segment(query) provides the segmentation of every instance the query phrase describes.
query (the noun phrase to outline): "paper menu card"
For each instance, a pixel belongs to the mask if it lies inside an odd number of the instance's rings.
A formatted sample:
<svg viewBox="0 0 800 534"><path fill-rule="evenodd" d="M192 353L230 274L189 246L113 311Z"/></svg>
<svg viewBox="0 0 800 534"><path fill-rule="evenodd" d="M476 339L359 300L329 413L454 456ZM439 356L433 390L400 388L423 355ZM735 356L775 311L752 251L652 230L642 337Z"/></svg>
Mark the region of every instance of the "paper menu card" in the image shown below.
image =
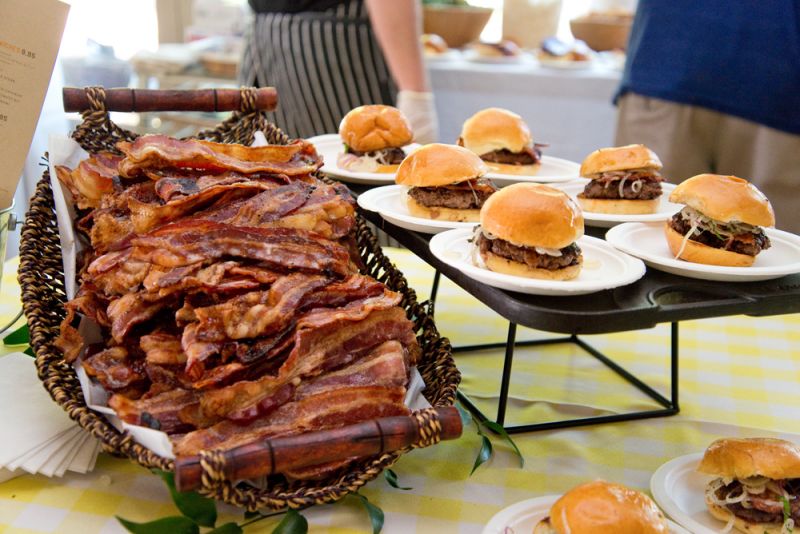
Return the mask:
<svg viewBox="0 0 800 534"><path fill-rule="evenodd" d="M10 206L28 152L51 76L70 6L57 0L1 0L0 5L0 163L0 209Z"/></svg>

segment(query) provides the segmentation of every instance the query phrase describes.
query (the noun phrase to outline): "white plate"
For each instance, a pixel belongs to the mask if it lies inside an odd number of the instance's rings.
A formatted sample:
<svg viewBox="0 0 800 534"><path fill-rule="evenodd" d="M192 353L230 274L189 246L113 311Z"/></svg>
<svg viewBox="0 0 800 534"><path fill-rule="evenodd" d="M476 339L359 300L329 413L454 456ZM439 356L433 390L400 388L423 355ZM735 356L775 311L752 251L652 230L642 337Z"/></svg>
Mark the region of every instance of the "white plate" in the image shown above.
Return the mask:
<svg viewBox="0 0 800 534"><path fill-rule="evenodd" d="M564 70L584 70L593 68L596 60L592 59L581 61L575 61L555 59L544 59L540 56L537 55L537 59L542 67Z"/></svg>
<svg viewBox="0 0 800 534"><path fill-rule="evenodd" d="M663 192L659 206L656 212L652 214L635 215L607 214L591 212L583 210L584 219L586 223L592 226L603 227L610 227L623 222L641 222L664 221L668 219L683 208L683 205L672 203L668 200L669 195L676 185L668 183L662 183ZM585 186L590 180L583 178L578 178L580 179L565 183L552 186L563 191L574 199L584 190Z"/></svg>
<svg viewBox="0 0 800 534"><path fill-rule="evenodd" d="M371 189L359 195L357 200L360 207L367 210L379 213L383 218L391 223L406 229L419 232L433 234L456 228L466 228L469 232L478 223L441 221L413 216L408 210L406 200L406 187L401 185L393 185Z"/></svg>
<svg viewBox="0 0 800 534"><path fill-rule="evenodd" d="M519 182L550 183L557 182L564 182L574 180L579 178L580 164L564 159L544 155L541 160L540 165L536 174L531 176L525 175L503 174L490 171L485 177L490 178L499 185L506 185Z"/></svg>
<svg viewBox="0 0 800 534"><path fill-rule="evenodd" d="M493 516L483 529L482 534L528 534L532 532L536 524L549 515L549 511L553 504L560 496L556 494L525 500L505 508ZM690 534L680 526L671 521L667 520L671 534Z"/></svg>
<svg viewBox="0 0 800 534"><path fill-rule="evenodd" d="M624 223L609 230L606 234L606 240L618 249L644 260L647 265L659 270L692 278L716 281L741 282L768 280L800 272L800 236L766 227L765 231L771 242L771 247L758 255L753 265L748 267L733 267L699 264L675 259L668 246L664 233L664 223Z"/></svg>
<svg viewBox="0 0 800 534"><path fill-rule="evenodd" d="M715 477L697 473L696 468L704 453L695 453L676 458L664 464L656 470L651 479L650 488L656 503L675 521L695 534L716 534L725 527L725 523L713 517L707 510L705 503L705 489L709 481Z"/></svg>
<svg viewBox="0 0 800 534"><path fill-rule="evenodd" d="M337 160L343 149L343 144L339 134L325 134L307 139L316 147L318 153L323 157L324 163L321 169L322 172L345 182L358 184L381 185L390 184L394 183L395 173L385 173L359 172L342 169L337 166ZM412 151L420 146L419 144L412 144L402 147L407 156Z"/></svg>
<svg viewBox="0 0 800 534"><path fill-rule="evenodd" d="M582 237L576 242L583 252L584 264L577 278L565 281L534 279L490 271L482 265L482 261L470 241L473 235L473 229L459 229L443 232L433 237L430 242L430 250L440 260L476 280L492 286L507 290L536 295L565 296L580 295L617 287L633 283L645 274L645 266L641 261L615 249L603 240L587 236Z"/></svg>
<svg viewBox="0 0 800 534"><path fill-rule="evenodd" d="M433 62L433 63L454 61L461 59L462 53L457 49L452 49L452 48L441 54L425 54L423 59L427 62Z"/></svg>
<svg viewBox="0 0 800 534"><path fill-rule="evenodd" d="M533 56L528 53L523 52L516 56L484 56L479 54L473 50L467 49L462 55L465 60L478 63L491 64L502 64L500 65L531 63L533 62Z"/></svg>

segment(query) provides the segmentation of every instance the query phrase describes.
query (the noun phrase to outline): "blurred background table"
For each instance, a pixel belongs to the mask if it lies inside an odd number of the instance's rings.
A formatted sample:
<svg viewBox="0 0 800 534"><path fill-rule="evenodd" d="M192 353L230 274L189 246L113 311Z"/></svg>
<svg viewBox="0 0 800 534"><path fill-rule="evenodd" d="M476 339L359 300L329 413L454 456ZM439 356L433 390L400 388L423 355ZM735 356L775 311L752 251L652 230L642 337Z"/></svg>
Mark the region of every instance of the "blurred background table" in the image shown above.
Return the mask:
<svg viewBox="0 0 800 534"><path fill-rule="evenodd" d="M487 64L454 59L429 62L429 71L434 92L442 142L452 143L458 138L463 122L490 102L495 106L509 109L521 115L529 126L535 141L550 144L543 153L579 162L597 147L613 145L616 113L612 100L621 76L621 72L599 64L589 69L573 70L544 67L532 62L513 64Z"/></svg>
<svg viewBox="0 0 800 534"><path fill-rule="evenodd" d="M406 454L394 467L402 486L413 487L408 492L392 488L380 477L361 492L386 512L385 533L479 533L491 516L506 506L531 497L559 493L582 481L600 477L647 490L651 473L665 461L684 454L701 451L714 439L721 436L772 435L778 432L799 434L800 378L800 314L763 318L737 316L681 323L682 413L674 417L513 436L526 459L523 469L505 444L495 441L495 458L468 476L481 442L473 426L466 428L462 439ZM0 484L0 531L7 533L53 532L86 534L123 532L113 515L140 522L177 514L160 479L127 460L101 454L94 472L84 475L70 474L59 480L27 475ZM586 358L568 344L520 351L513 372L510 401L529 418L547 419L636 408L627 384L594 360ZM458 344L473 344L501 339L505 330L503 319L448 281L443 280L437 301L436 323L443 334ZM669 328L665 325L648 330L590 337L592 344L617 356L620 362L664 390L668 357L658 349L669 340ZM457 363L463 374L462 386L477 402L496 405L502 351L457 354ZM312 532L371 532L369 521L358 499L346 498L344 502L305 511ZM433 270L407 250L386 250L425 300ZM13 262L7 265L0 308L1 321L19 309ZM278 519L253 524L246 532L271 532ZM243 520L241 511L223 506L220 520ZM543 334L521 329L520 337L533 338Z"/></svg>

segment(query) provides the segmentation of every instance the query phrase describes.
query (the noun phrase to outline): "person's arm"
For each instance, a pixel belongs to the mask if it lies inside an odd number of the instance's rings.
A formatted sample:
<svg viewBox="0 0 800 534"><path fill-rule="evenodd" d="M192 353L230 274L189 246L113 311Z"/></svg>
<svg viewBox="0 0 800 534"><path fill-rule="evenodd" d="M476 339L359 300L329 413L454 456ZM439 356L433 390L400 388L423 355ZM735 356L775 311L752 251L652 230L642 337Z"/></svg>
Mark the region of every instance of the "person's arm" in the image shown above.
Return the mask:
<svg viewBox="0 0 800 534"><path fill-rule="evenodd" d="M424 63L420 38L422 30L421 19L421 11L419 0L366 0L369 16L378 42L381 47L391 73L400 91L430 92L430 88Z"/></svg>
<svg viewBox="0 0 800 534"><path fill-rule="evenodd" d="M421 9L419 0L365 0L373 28L391 74L398 88L397 106L408 118L415 135L415 141L422 143L435 142L438 136L438 128L433 99L424 62L420 38L422 30L421 17Z"/></svg>

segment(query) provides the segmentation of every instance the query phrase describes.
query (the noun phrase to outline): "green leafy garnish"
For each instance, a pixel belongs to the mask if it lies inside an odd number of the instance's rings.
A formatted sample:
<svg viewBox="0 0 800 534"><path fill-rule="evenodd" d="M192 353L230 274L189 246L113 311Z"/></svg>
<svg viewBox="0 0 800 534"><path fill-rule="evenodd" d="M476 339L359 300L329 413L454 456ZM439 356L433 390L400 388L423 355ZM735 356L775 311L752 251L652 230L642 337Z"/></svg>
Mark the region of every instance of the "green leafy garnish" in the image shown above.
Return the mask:
<svg viewBox="0 0 800 534"><path fill-rule="evenodd" d="M355 494L359 499L367 511L372 525L372 530L373 534L379 534L382 530L384 523L384 513L380 508L369 502L369 500L363 495L357 493Z"/></svg>
<svg viewBox="0 0 800 534"><path fill-rule="evenodd" d="M145 523L137 523L115 516L125 529L134 534L199 534L199 526L187 517L179 516L172 516Z"/></svg>
<svg viewBox="0 0 800 534"><path fill-rule="evenodd" d="M784 524L790 519L791 515L791 505L788 499L784 496L780 496L779 499L782 503L783 507L783 518Z"/></svg>
<svg viewBox="0 0 800 534"><path fill-rule="evenodd" d="M206 527L214 527L217 519L217 514L215 502L211 499L202 496L195 492L180 492L176 489L173 473L159 470L155 470L156 474L161 477L169 489L173 501L180 512L186 517L190 519L198 525Z"/></svg>
<svg viewBox="0 0 800 534"><path fill-rule="evenodd" d="M520 468L524 467L524 458L521 452L506 430L503 426L495 422L491 421L485 421L481 423L492 431L500 435L504 440L508 442L515 452L518 457L520 461Z"/></svg>
<svg viewBox="0 0 800 534"><path fill-rule="evenodd" d="M398 478L396 473L391 469L387 468L384 472L384 476L388 484L394 488L402 490L411 490L411 487L403 487L399 486Z"/></svg>
<svg viewBox="0 0 800 534"><path fill-rule="evenodd" d="M472 475L478 467L490 459L492 455L493 451L492 444L488 437L481 432L479 427L478 432L482 439L482 444L472 469L469 475Z"/></svg>
<svg viewBox="0 0 800 534"><path fill-rule="evenodd" d="M6 345L19 345L28 344L30 339L28 325L24 324L16 330L7 335L3 339L3 343Z"/></svg>
<svg viewBox="0 0 800 534"><path fill-rule="evenodd" d="M306 534L308 531L308 523L305 517L295 510L290 508L282 520L272 532L272 534Z"/></svg>

